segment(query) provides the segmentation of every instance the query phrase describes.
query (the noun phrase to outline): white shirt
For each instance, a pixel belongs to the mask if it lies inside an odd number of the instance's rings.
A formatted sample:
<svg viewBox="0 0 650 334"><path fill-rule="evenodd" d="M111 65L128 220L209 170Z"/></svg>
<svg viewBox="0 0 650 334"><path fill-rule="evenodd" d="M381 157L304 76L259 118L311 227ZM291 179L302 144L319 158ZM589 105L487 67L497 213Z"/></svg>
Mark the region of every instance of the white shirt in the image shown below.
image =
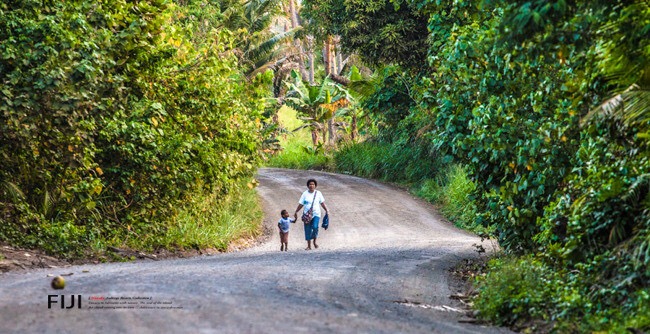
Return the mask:
<svg viewBox="0 0 650 334"><path fill-rule="evenodd" d="M313 207L313 211L312 216L315 217L321 217L321 208L320 204L325 201L323 196L321 192L315 190L317 196L307 190L303 192L301 197L298 203L304 206L303 212L306 213L311 209L313 200L315 203ZM316 200L314 201L314 196Z"/></svg>
<svg viewBox="0 0 650 334"><path fill-rule="evenodd" d="M294 218L281 218L278 223L282 232L289 232L290 228L290 223L296 222Z"/></svg>

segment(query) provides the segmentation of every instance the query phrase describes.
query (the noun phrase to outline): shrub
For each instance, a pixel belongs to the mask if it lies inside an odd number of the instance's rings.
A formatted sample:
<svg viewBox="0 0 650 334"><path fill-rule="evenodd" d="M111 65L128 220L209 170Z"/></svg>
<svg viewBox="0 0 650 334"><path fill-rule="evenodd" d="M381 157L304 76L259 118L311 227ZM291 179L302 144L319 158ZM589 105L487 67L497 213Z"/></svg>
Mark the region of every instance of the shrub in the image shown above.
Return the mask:
<svg viewBox="0 0 650 334"><path fill-rule="evenodd" d="M232 33L215 26L210 32L214 38L192 39L192 30L183 19L188 8L157 0L129 3L113 0L107 2L69 1L44 4L36 1L0 3L0 48L0 77L2 81L0 96L0 201L0 239L19 245L44 248L50 252L75 257L98 240L112 240L124 230L142 236L163 236L180 210L189 198L213 195L223 198L243 180L249 180L258 164L258 130L260 121L262 76L249 83L242 74L235 55L230 48Z"/></svg>
<svg viewBox="0 0 650 334"><path fill-rule="evenodd" d="M531 257L516 258L512 257L493 258L488 265L490 269L484 278L479 279L479 296L475 301L475 307L479 310L481 318L489 320L499 325L511 326L517 328L530 327L530 318L537 318L547 322L552 320L549 310L554 309L554 296L558 277L554 269L548 267L542 262Z"/></svg>

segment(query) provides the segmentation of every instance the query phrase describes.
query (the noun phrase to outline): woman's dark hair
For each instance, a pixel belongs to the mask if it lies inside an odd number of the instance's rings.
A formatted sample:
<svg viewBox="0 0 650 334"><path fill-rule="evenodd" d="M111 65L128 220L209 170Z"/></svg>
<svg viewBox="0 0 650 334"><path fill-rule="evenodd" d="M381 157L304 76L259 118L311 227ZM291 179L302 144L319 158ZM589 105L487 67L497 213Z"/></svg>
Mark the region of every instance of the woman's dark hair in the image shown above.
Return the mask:
<svg viewBox="0 0 650 334"><path fill-rule="evenodd" d="M316 186L318 185L316 180L314 179L308 179L307 182L307 188L312 181L315 185Z"/></svg>

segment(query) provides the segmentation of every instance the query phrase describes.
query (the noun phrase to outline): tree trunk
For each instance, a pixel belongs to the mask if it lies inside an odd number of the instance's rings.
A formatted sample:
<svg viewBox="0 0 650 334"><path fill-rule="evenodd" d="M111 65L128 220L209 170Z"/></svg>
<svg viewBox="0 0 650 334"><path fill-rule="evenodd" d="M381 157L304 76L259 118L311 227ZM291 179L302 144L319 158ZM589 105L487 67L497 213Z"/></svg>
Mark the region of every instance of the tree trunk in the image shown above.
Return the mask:
<svg viewBox="0 0 650 334"><path fill-rule="evenodd" d="M334 124L334 116L332 116L328 121L329 142L329 143L331 146L335 145L336 141L336 132Z"/></svg>
<svg viewBox="0 0 650 334"><path fill-rule="evenodd" d="M298 53L297 60L298 58L298 65L301 76L303 81L307 81L309 80L307 72L305 67L304 54L304 50L301 39L294 39L294 45ZM292 28L294 29L300 26L299 16L296 5L295 0L289 0L289 6Z"/></svg>
<svg viewBox="0 0 650 334"><path fill-rule="evenodd" d="M318 144L319 135L318 134L318 129L314 127L311 132L313 146L314 150L315 150Z"/></svg>
<svg viewBox="0 0 650 334"><path fill-rule="evenodd" d="M341 75L342 70L343 72L342 54L340 51L340 36L335 36L334 39L334 45L333 45L335 56L335 65L336 65L334 73L338 75Z"/></svg>
<svg viewBox="0 0 650 334"><path fill-rule="evenodd" d="M351 134L352 143L353 142L355 142L357 137L357 113L356 109L354 109L352 115Z"/></svg>
<svg viewBox="0 0 650 334"><path fill-rule="evenodd" d="M344 86L348 86L350 84L350 80L349 79L339 75L333 74L331 74L330 77L332 80Z"/></svg>
<svg viewBox="0 0 650 334"><path fill-rule="evenodd" d="M325 72L326 76L331 74L332 73L331 68L331 49L330 45L331 37L329 36L325 39L323 53Z"/></svg>
<svg viewBox="0 0 650 334"><path fill-rule="evenodd" d="M314 67L315 66L314 59L314 40L313 36L307 36L307 47L308 63L309 69L308 78L310 86L315 84L314 79L315 70Z"/></svg>
<svg viewBox="0 0 650 334"><path fill-rule="evenodd" d="M324 51L324 55L325 71L327 76L334 74L333 68L334 64L333 63L332 42L332 36L328 36L325 41ZM328 121L327 131L329 132L329 136L327 137L327 141L330 146L334 143L334 134L335 136L333 121L334 123L334 115Z"/></svg>

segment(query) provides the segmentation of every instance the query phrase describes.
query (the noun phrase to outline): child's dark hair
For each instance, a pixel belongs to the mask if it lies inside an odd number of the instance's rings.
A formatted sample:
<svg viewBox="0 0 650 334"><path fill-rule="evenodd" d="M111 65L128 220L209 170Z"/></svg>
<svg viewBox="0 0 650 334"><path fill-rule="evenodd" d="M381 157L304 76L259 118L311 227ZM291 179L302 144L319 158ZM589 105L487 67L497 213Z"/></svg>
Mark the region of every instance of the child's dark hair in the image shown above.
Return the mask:
<svg viewBox="0 0 650 334"><path fill-rule="evenodd" d="M281 210L281 215L285 215L283 214L288 213L286 209L282 209L284 210Z"/></svg>
<svg viewBox="0 0 650 334"><path fill-rule="evenodd" d="M316 187L317 185L317 181L314 179L308 179L307 182L307 188L312 181L315 185Z"/></svg>

